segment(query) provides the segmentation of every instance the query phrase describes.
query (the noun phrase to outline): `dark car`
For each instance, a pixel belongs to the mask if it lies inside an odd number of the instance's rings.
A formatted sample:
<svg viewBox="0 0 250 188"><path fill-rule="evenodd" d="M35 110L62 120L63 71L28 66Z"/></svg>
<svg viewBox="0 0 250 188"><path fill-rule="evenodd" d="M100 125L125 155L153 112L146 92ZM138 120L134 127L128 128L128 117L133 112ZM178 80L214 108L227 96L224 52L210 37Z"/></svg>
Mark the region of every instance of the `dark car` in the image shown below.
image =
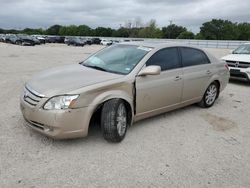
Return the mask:
<svg viewBox="0 0 250 188"><path fill-rule="evenodd" d="M45 39L46 42L49 43L64 43L65 37L61 36L46 36Z"/></svg>
<svg viewBox="0 0 250 188"><path fill-rule="evenodd" d="M101 39L99 38L92 38L91 40L92 44L100 44L101 43Z"/></svg>
<svg viewBox="0 0 250 188"><path fill-rule="evenodd" d="M19 38L15 35L6 35L5 40L6 43L14 44L18 44Z"/></svg>
<svg viewBox="0 0 250 188"><path fill-rule="evenodd" d="M45 37L39 35L35 35L32 37L34 37L40 41L40 44L45 44L46 42Z"/></svg>
<svg viewBox="0 0 250 188"><path fill-rule="evenodd" d="M66 39L65 42L67 45L80 46L84 46L86 44L86 40L84 39L79 38L75 37L70 37Z"/></svg>
<svg viewBox="0 0 250 188"><path fill-rule="evenodd" d="M41 43L42 42L38 39L36 38L38 37L32 36L31 37L33 41L34 41L36 45L40 45Z"/></svg>
<svg viewBox="0 0 250 188"><path fill-rule="evenodd" d="M18 39L16 42L16 44L18 44L26 46L34 46L36 43L32 37L27 35L17 35Z"/></svg>
<svg viewBox="0 0 250 188"><path fill-rule="evenodd" d="M83 40L87 41L85 43L89 45L93 44L92 43L92 39L90 38L86 38Z"/></svg>
<svg viewBox="0 0 250 188"><path fill-rule="evenodd" d="M0 42L5 42L5 38L6 38L5 34L0 34Z"/></svg>

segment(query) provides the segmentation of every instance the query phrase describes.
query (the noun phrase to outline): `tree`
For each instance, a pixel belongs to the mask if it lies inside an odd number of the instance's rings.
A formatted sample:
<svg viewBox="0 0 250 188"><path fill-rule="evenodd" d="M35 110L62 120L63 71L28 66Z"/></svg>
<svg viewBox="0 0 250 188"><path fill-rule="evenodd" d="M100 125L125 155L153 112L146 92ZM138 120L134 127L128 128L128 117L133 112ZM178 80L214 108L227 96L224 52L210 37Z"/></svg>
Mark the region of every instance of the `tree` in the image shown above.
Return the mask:
<svg viewBox="0 0 250 188"><path fill-rule="evenodd" d="M50 27L46 30L46 34L51 35L59 35L59 31L62 26L60 25L54 25Z"/></svg>
<svg viewBox="0 0 250 188"><path fill-rule="evenodd" d="M96 36L111 37L112 37L113 30L110 28L101 27L97 27L94 31L94 35Z"/></svg>
<svg viewBox="0 0 250 188"><path fill-rule="evenodd" d="M147 25L149 26L140 29L138 35L138 37L147 38L162 38L162 33L160 29L158 27L157 29L156 21L152 19L152 21L151 19Z"/></svg>
<svg viewBox="0 0 250 188"><path fill-rule="evenodd" d="M74 25L69 25L71 26L61 26L59 30L58 35L69 36L77 36L79 35L78 31L78 27Z"/></svg>
<svg viewBox="0 0 250 188"><path fill-rule="evenodd" d="M204 39L211 40L233 40L238 38L237 29L237 24L231 22L231 21L219 19L212 19L211 21L203 23L201 27L200 28L200 33L203 37Z"/></svg>
<svg viewBox="0 0 250 188"><path fill-rule="evenodd" d="M90 36L92 34L91 29L91 28L86 25L80 25L79 27L78 25L77 31L77 35L82 36Z"/></svg>
<svg viewBox="0 0 250 188"><path fill-rule="evenodd" d="M178 37L178 39L194 39L194 33L190 31L185 31L181 33L180 34Z"/></svg>
<svg viewBox="0 0 250 188"><path fill-rule="evenodd" d="M36 34L40 34L40 35L45 33L43 29L39 28L41 29L24 28L26 29L23 30L19 32L30 35Z"/></svg>
<svg viewBox="0 0 250 188"><path fill-rule="evenodd" d="M236 39L241 40L250 40L250 23L239 23L237 26L239 34L238 33L238 38Z"/></svg>
<svg viewBox="0 0 250 188"><path fill-rule="evenodd" d="M175 24L171 24L171 25L162 28L163 38L166 38L175 39L183 32L187 31L187 29L185 27L176 25Z"/></svg>
<svg viewBox="0 0 250 188"><path fill-rule="evenodd" d="M132 31L127 28L122 27L120 28L119 29L114 31L113 34L114 37L130 37L130 31Z"/></svg>

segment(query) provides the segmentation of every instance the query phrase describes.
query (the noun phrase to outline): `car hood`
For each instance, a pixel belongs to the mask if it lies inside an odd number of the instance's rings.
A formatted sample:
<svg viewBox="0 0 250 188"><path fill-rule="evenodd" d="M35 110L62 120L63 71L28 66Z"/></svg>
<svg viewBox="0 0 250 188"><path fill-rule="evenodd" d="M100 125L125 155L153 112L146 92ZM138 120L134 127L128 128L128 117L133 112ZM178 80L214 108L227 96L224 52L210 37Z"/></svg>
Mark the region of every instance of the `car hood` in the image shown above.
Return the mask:
<svg viewBox="0 0 250 188"><path fill-rule="evenodd" d="M29 88L40 94L47 96L45 97L50 97L56 95L66 94L74 90L79 89L83 87L119 78L125 76L123 75L115 74L98 70L91 68L86 67L79 64L69 65L58 67L43 71L39 73L26 83L28 88Z"/></svg>
<svg viewBox="0 0 250 188"><path fill-rule="evenodd" d="M221 58L224 60L233 61L246 62L250 63L250 54L230 54Z"/></svg>

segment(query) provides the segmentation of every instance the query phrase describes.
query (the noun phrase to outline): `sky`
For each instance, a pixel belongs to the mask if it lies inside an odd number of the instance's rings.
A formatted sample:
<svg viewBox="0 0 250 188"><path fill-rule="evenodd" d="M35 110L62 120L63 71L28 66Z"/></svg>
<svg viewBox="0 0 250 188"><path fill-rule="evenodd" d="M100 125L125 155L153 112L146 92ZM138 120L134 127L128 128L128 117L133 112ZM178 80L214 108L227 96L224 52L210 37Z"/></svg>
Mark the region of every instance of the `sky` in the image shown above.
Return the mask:
<svg viewBox="0 0 250 188"><path fill-rule="evenodd" d="M91 0L0 0L0 28L10 29L8 28L21 29L28 27L35 28L46 28L54 24L67 25L78 25L85 24L93 28L100 26L115 28L118 28L129 22L134 22L134 20L139 20L143 23L149 22L150 19L155 19L158 27L168 26L171 19L174 24L185 26L189 30L196 33L204 22L209 21L214 18L219 19L228 19L234 22L250 22L250 0L174 0Z"/></svg>

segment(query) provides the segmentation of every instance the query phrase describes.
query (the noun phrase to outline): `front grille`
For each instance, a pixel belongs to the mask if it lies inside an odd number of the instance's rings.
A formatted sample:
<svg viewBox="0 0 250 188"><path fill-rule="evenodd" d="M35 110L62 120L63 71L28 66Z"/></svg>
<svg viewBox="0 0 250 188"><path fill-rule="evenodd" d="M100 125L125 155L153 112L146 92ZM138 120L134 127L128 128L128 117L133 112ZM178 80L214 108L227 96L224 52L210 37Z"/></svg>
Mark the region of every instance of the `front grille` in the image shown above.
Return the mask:
<svg viewBox="0 0 250 188"><path fill-rule="evenodd" d="M250 63L245 62L233 61L227 61L229 60L226 61L229 67L245 68L249 68L250 67Z"/></svg>
<svg viewBox="0 0 250 188"><path fill-rule="evenodd" d="M43 97L43 96L32 90L26 86L24 92L23 98L25 102L26 102L32 106L36 106L40 101Z"/></svg>

